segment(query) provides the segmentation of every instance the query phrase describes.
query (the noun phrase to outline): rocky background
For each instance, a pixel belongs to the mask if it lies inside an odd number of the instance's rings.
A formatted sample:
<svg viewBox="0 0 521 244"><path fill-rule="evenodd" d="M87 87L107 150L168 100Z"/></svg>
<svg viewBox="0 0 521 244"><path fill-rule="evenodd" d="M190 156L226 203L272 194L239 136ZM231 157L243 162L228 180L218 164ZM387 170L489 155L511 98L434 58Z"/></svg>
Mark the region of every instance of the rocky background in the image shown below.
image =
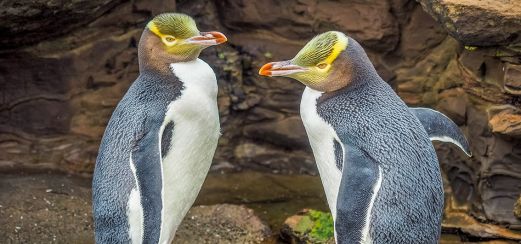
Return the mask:
<svg viewBox="0 0 521 244"><path fill-rule="evenodd" d="M289 0L285 1L269 0L189 0L167 1L79 0L66 3L52 0L0 0L0 133L0 171L53 170L88 176L92 173L100 139L114 107L138 74L136 45L144 25L156 14L167 11L180 11L195 17L201 30L220 30L228 36L228 44L205 50L202 56L217 72L219 87L219 106L223 130L212 171L232 172L244 169L285 174L313 174L317 173L298 110L303 85L288 79L270 79L257 76L258 68L265 62L290 58L313 36L326 30L338 30L349 34L364 46L380 74L410 106L432 107L447 114L466 132L473 152L473 157L469 159L454 146L436 144L446 180L448 218L461 214L484 223L500 224L513 229L521 229L521 203L514 205L521 191L521 2L517 0L392 0Z"/></svg>

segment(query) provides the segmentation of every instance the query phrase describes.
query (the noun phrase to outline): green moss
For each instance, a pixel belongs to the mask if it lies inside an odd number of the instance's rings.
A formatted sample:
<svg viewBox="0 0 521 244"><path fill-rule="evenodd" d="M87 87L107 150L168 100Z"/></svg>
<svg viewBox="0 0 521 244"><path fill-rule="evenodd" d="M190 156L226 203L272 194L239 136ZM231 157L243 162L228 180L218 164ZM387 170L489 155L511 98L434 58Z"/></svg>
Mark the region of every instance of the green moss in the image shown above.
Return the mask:
<svg viewBox="0 0 521 244"><path fill-rule="evenodd" d="M474 46L465 46L465 49L469 51L473 51L477 50L478 47Z"/></svg>
<svg viewBox="0 0 521 244"><path fill-rule="evenodd" d="M299 215L298 222L294 225L290 227L298 239L307 243L334 243L334 227L332 215L330 213L314 210L308 209Z"/></svg>
<svg viewBox="0 0 521 244"><path fill-rule="evenodd" d="M310 219L314 224L311 229L309 236L313 239L319 241L326 241L334 237L334 227L332 215L329 213L314 210L310 210L308 216L309 214Z"/></svg>

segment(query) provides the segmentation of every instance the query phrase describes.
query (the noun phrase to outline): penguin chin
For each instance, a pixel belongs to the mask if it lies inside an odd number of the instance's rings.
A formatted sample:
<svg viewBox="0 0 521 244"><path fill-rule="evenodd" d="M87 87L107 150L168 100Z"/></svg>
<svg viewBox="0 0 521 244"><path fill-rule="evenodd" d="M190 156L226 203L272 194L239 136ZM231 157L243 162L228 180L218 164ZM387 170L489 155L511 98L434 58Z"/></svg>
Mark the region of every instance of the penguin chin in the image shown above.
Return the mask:
<svg viewBox="0 0 521 244"><path fill-rule="evenodd" d="M300 72L287 75L286 77L291 78L310 88L314 90L321 91L321 85L323 81L323 77L321 77L316 74L312 71L307 70L309 71L304 72Z"/></svg>
<svg viewBox="0 0 521 244"><path fill-rule="evenodd" d="M324 93L332 93L340 90L346 87L347 86L343 83L339 82L335 82L321 81L323 82L312 83L314 84L310 84L302 83L311 89Z"/></svg>
<svg viewBox="0 0 521 244"><path fill-rule="evenodd" d="M167 53L175 58L179 62L183 62L197 59L202 51L207 47L205 46L201 46L189 45L192 47L185 47L186 49L180 52L178 48L173 47L166 50Z"/></svg>
<svg viewBox="0 0 521 244"><path fill-rule="evenodd" d="M327 79L315 80L308 80L304 81L297 79L298 81L307 87L313 90L323 93L327 93L336 91L341 89L345 87L343 85L339 85L340 83L338 82L330 81L326 78Z"/></svg>

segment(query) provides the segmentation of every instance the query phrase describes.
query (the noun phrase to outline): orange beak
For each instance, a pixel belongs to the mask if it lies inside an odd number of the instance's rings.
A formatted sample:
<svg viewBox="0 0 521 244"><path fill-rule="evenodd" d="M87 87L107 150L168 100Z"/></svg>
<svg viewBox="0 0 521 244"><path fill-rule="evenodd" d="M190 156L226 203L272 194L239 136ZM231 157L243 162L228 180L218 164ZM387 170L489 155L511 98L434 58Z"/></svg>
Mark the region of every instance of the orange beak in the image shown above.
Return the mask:
<svg viewBox="0 0 521 244"><path fill-rule="evenodd" d="M209 32L201 32L200 35L192 37L185 41L192 44L196 44L204 46L211 46L221 44L227 41L227 40L226 36L222 33L220 32L213 31Z"/></svg>
<svg viewBox="0 0 521 244"><path fill-rule="evenodd" d="M268 63L264 65L263 65L259 71L259 75L266 76L271 76L271 70L273 66L273 63Z"/></svg>
<svg viewBox="0 0 521 244"><path fill-rule="evenodd" d="M259 75L266 76L287 76L296 73L306 71L307 69L298 65L292 64L291 60L286 61L274 62L273 62L263 65L259 71Z"/></svg>

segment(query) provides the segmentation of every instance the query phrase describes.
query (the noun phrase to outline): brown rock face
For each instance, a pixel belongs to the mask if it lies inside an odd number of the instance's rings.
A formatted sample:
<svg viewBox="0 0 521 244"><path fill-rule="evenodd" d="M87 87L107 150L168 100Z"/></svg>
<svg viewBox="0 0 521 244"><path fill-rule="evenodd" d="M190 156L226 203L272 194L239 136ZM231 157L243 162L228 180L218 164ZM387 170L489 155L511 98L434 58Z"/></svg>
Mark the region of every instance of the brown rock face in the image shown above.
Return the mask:
<svg viewBox="0 0 521 244"><path fill-rule="evenodd" d="M222 244L233 243L262 243L271 237L271 230L256 216L252 210L242 206L227 204L221 204L217 205L192 207L177 231L174 239L176 243L218 243Z"/></svg>
<svg viewBox="0 0 521 244"><path fill-rule="evenodd" d="M293 116L269 123L257 123L245 126L244 131L245 136L258 141L266 141L271 144L276 145L281 147L296 148L301 148L306 147L308 141L307 137L304 132L304 127L301 120L299 116Z"/></svg>
<svg viewBox="0 0 521 244"><path fill-rule="evenodd" d="M441 23L448 32L454 37L462 42L466 45L481 46L488 46L503 45L521 42L521 3L517 0L503 0L499 1L493 0L418 0L422 5L426 11L430 13L437 21Z"/></svg>
<svg viewBox="0 0 521 244"><path fill-rule="evenodd" d="M0 93L2 98L0 104L0 142L1 154L0 167L5 168L53 169L70 172L91 174L93 167L93 163L97 154L97 145L114 107L128 87L138 74L136 44L145 21L157 12L157 8L166 9L174 5L147 1L147 8L141 9L143 3L139 2L121 4L111 13L89 21L87 26L77 29L68 35L52 39L55 32L50 31L45 35L38 32L34 34L51 39L29 47L2 51L0 62ZM66 12L69 7L74 7L76 11L89 13L87 9L80 10L80 6L53 6ZM57 28L54 22L48 22L49 26L42 26L36 31ZM78 23L72 21L65 28L75 28ZM10 37L2 40L23 45ZM22 26L23 20L16 24ZM101 8L99 3L95 9Z"/></svg>
<svg viewBox="0 0 521 244"><path fill-rule="evenodd" d="M215 2L223 20L223 24L230 29L239 31L266 30L286 38L295 39L310 38L317 33L333 29L353 34L354 38L363 42L368 46L381 50L393 50L398 42L398 24L391 12L391 4L386 1L371 1L360 3L356 2L324 1L280 1L272 0L259 2L251 1L242 1L227 0ZM230 12L236 13L230 16Z"/></svg>
<svg viewBox="0 0 521 244"><path fill-rule="evenodd" d="M514 215L519 219L521 219L521 197L519 197L514 206Z"/></svg>
<svg viewBox="0 0 521 244"><path fill-rule="evenodd" d="M16 1L8 0L0 2L0 32L2 36L0 43L1 49L23 45L38 43L39 41L67 33L79 27L95 20L103 14L121 3L121 0L95 0L93 1L85 0L65 2L50 0L28 0Z"/></svg>
<svg viewBox="0 0 521 244"><path fill-rule="evenodd" d="M515 107L511 106L505 107L501 106L499 107L494 107L489 109L489 124L492 129L492 132L494 132L515 137L521 137L521 110Z"/></svg>
<svg viewBox="0 0 521 244"><path fill-rule="evenodd" d="M474 157L469 159L452 146L436 144L441 165L452 188L454 200L468 207L468 213L483 220L507 225L511 228L521 228L521 221L513 216L513 206L521 191L521 143L519 134L520 82L521 51L514 45L519 42L520 18L519 0L490 1L421 0L424 9L414 1L402 0L338 1L297 0L281 1L250 1L244 0L204 1L200 0L172 2L139 0L130 2L116 1L95 1L81 8L76 4L42 7L40 13L23 10L29 8L39 9L38 1L20 5L4 0L0 13L0 31L3 35L0 61L0 169L49 169L91 175L104 128L114 108L138 73L136 44L143 27L150 18L159 12L177 10L194 16L201 30L220 30L229 37L229 44L206 49L200 57L213 67L217 75L219 88L218 100L223 134L215 158L214 170L250 169L282 173L317 173L305 132L299 119L299 104L303 86L293 80L258 77L257 70L265 62L292 58L305 42L318 33L328 30L344 31L361 42L382 78L390 83L408 105L434 107L451 117L467 134ZM70 16L48 16L49 8L58 13L68 12ZM21 33L35 36L29 40L23 39ZM37 23L33 18L46 19ZM463 45L480 46L476 49Z"/></svg>
<svg viewBox="0 0 521 244"><path fill-rule="evenodd" d="M0 239L8 243L94 243L94 226L92 214L92 204L91 179L54 174L33 174L29 175L7 174L0 174L0 225ZM193 206L177 229L174 243L262 243L271 237L271 230L258 216L253 210L241 205L224 204ZM210 178L215 180L215 176ZM211 190L216 190L210 186Z"/></svg>
<svg viewBox="0 0 521 244"><path fill-rule="evenodd" d="M505 68L504 83L504 88L506 92L515 95L521 95L521 65L516 65L508 63Z"/></svg>
<svg viewBox="0 0 521 244"><path fill-rule="evenodd" d="M518 66L521 62L521 51L512 47L520 43L521 17L521 3L517 1L429 0L419 0L423 7L430 14L454 37L464 45L479 46L462 48L460 44L446 54L449 59L436 59L434 69L425 68L425 73L418 75L429 77L435 72L433 80L423 84L424 88L423 93L410 98L410 101L419 104L425 103L437 107L467 129L474 157L470 160L456 158L444 160L450 156L440 155L440 161L454 190L456 201L470 204L472 214L498 222L510 224L510 228L520 228L521 222L513 216L512 209L520 191L521 177L521 168L517 165L521 160L519 133L519 109L521 105L518 90L518 82L521 77ZM444 146L440 148L440 154L451 153ZM403 87L406 92L418 86L408 85Z"/></svg>

